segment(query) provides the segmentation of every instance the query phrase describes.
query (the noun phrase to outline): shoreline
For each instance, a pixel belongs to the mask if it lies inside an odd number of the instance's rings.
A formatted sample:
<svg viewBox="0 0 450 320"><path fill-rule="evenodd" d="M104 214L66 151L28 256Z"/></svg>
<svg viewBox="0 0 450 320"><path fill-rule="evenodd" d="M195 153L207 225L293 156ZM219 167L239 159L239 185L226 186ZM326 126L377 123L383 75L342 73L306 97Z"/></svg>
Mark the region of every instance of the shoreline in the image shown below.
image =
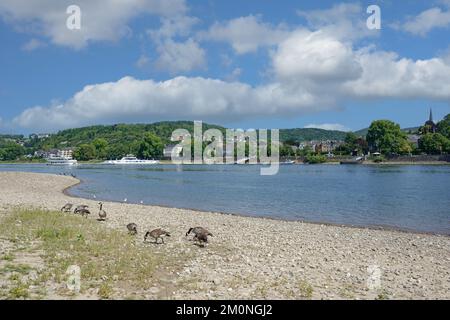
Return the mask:
<svg viewBox="0 0 450 320"><path fill-rule="evenodd" d="M143 250L148 250L167 258L173 266L174 271L165 271L161 276L169 282L171 290L167 294L170 299L359 299L450 299L450 238L445 236L395 231L278 220L154 206L108 202L103 202L108 215L107 222L95 222L99 201L69 196L63 192L81 181L72 177L47 174L11 172L0 172L0 217L16 208L40 208L57 211L67 202L90 205L92 214L89 218L101 228L111 228L125 233L127 224L134 221L139 226L136 244ZM187 229L196 226L203 226L214 234L205 248L201 248L185 237ZM164 245L144 245L142 241L145 231L160 227L172 233ZM368 285L375 267L381 278L378 286Z"/></svg>
<svg viewBox="0 0 450 320"><path fill-rule="evenodd" d="M411 165L415 165L419 166L422 165L445 166L450 165L450 162L442 161L419 161L415 162L401 161L385 161L377 163L372 161L365 161L359 165ZM302 162L298 162L291 164L286 164L282 162L277 163L281 166L290 165L340 165L340 161L327 161L327 162L316 164L309 164ZM0 161L0 165L40 165L47 164L47 162L4 162ZM77 165L104 165L103 161L99 161L85 162L79 161ZM164 165L162 166L171 165L178 165L174 164L168 160L162 160L158 164L152 165ZM206 164L208 163L197 164L191 163L193 164L184 164L187 165L237 165L233 163L227 164L226 163L220 164ZM258 165L262 166L267 165L260 163ZM252 164L238 164L241 165L254 165Z"/></svg>
<svg viewBox="0 0 450 320"><path fill-rule="evenodd" d="M142 204L131 202L124 203L120 201L110 200L95 199L95 201L101 201L119 204L136 205L152 208L153 207L158 208L171 209L184 210L201 213L214 214L228 216L256 219L260 219L272 221L279 221L288 223L293 222L323 226L327 226L368 230L388 231L405 233L410 234L424 235L441 236L450 238L450 233L446 234L416 230L392 226L372 225L363 226L359 225L342 224L329 222L321 222L304 220L288 219L272 217L253 216L240 213L235 213L216 211L211 211L193 208L183 207L176 207L167 205L153 204ZM86 200L88 201L94 199L90 199L75 195L70 193L70 189L84 183L80 178L74 178L79 181L73 185L67 187L62 190L62 193L68 197Z"/></svg>

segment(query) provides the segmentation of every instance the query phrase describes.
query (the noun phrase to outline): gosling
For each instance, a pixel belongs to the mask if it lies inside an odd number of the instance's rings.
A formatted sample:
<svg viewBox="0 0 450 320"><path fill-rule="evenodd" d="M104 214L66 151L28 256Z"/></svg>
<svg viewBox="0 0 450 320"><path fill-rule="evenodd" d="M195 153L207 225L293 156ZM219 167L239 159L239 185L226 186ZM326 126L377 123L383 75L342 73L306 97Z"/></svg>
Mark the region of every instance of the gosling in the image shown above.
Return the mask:
<svg viewBox="0 0 450 320"><path fill-rule="evenodd" d="M129 234L134 235L135 235L138 233L137 229L137 225L135 223L131 223L127 225L127 228L129 232Z"/></svg>
<svg viewBox="0 0 450 320"><path fill-rule="evenodd" d="M144 242L146 242L148 237L155 239L155 244L158 244L158 240L161 239L161 243L164 244L164 236L170 237L171 236L170 233L161 229L156 229L154 230L149 232L149 231L145 234L144 238Z"/></svg>
<svg viewBox="0 0 450 320"><path fill-rule="evenodd" d="M190 233L194 234L194 238L195 238L197 234L201 234L201 233L211 236L213 236L208 230L202 227L193 227L195 228L190 228L186 234L187 237Z"/></svg>
<svg viewBox="0 0 450 320"><path fill-rule="evenodd" d="M63 212L70 212L72 210L73 204L69 203L66 204L62 207L60 211Z"/></svg>
<svg viewBox="0 0 450 320"><path fill-rule="evenodd" d="M85 210L90 206L86 205L78 205L74 210L74 214L81 214L81 211Z"/></svg>
<svg viewBox="0 0 450 320"><path fill-rule="evenodd" d="M107 214L105 210L103 210L103 203L101 202L99 202L99 207L100 205L98 216L99 214L99 221L106 221Z"/></svg>
<svg viewBox="0 0 450 320"><path fill-rule="evenodd" d="M80 215L86 218L88 218L88 215L92 214L91 213L88 209L84 208L86 209L80 209L78 212Z"/></svg>
<svg viewBox="0 0 450 320"><path fill-rule="evenodd" d="M210 233L201 232L196 234L195 235L193 239L199 242L200 243L204 244L208 243L208 235L212 236L212 234Z"/></svg>

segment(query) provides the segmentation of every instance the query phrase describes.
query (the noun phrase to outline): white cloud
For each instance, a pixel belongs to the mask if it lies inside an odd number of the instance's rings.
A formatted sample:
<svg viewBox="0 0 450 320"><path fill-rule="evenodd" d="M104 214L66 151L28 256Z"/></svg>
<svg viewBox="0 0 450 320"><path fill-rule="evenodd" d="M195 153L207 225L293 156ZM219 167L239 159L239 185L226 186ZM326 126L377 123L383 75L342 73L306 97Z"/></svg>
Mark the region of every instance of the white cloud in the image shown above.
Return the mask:
<svg viewBox="0 0 450 320"><path fill-rule="evenodd" d="M423 60L415 60L399 57L396 53L380 51L367 47L358 50L354 50L352 43L336 39L331 35L323 31L312 32L301 30L292 33L290 37L280 44L273 56L273 71L276 79L286 86L299 86L307 89L312 95L325 95L333 97L337 104L340 101L358 98L397 98L401 99L420 98L450 101L450 61L444 57L439 57Z"/></svg>
<svg viewBox="0 0 450 320"><path fill-rule="evenodd" d="M350 44L346 44L321 31L312 32L304 30L300 30L292 33L285 41L281 42L273 57L273 63L276 75L282 79L303 81L307 80L322 81L340 81L358 78L361 74L362 70L354 54Z"/></svg>
<svg viewBox="0 0 450 320"><path fill-rule="evenodd" d="M139 80L129 77L113 82L87 86L64 103L46 107L39 106L27 109L13 121L15 125L31 129L38 129L44 131L100 123L129 122L147 122L166 119L194 119L209 120L240 119L257 116L282 116L299 115L333 109L347 101L372 98L396 98L401 99L418 98L450 101L450 61L440 57L424 60L416 60L401 58L393 52L376 51L373 47L354 50L351 43L336 39L324 32L299 30L291 33L289 38L285 39L273 53L273 78L269 83L255 86L240 82L227 82L219 80L199 77L176 77L167 81ZM184 45L172 42L176 58L180 52L185 59L175 58L177 69L191 70L193 61ZM186 41L188 47L197 48L193 39ZM170 49L166 55L170 60Z"/></svg>
<svg viewBox="0 0 450 320"><path fill-rule="evenodd" d="M21 0L1 0L0 5L0 16L3 20L12 25L19 31L46 36L55 44L79 49L84 47L91 41L115 41L131 32L127 24L133 17L142 14L150 14L167 17L184 15L187 10L184 0L129 0L125 1L107 0L102 1L82 0L77 0L76 4L81 8L81 30L69 30L66 26L66 20L69 15L66 12L67 7L73 4L73 1L64 0L60 1L48 0L33 1Z"/></svg>
<svg viewBox="0 0 450 320"><path fill-rule="evenodd" d="M192 28L201 21L198 18L189 16L176 16L169 18L161 18L161 26L157 29L153 29L147 30L147 34L156 41L166 38L172 38L178 36L186 37L190 35Z"/></svg>
<svg viewBox="0 0 450 320"><path fill-rule="evenodd" d="M276 26L262 22L261 16L248 15L250 16L236 18L223 23L214 23L207 32L199 33L199 38L203 40L210 40L230 43L237 54L243 54L257 51L259 47L268 46L273 46L277 44L288 35L288 30L286 26L280 25Z"/></svg>
<svg viewBox="0 0 450 320"><path fill-rule="evenodd" d="M198 77L175 77L166 81L142 80L126 77L116 82L88 85L64 103L48 106L39 106L27 109L12 121L15 125L44 131L92 124L134 121L145 122L167 119L233 120L256 116L291 116L333 109L348 102L360 99L387 98L405 99L418 98L450 102L450 59L445 57L417 60L403 58L392 52L381 51L374 47L356 47L357 37L348 36L348 28L335 34L318 16L314 20L311 14L310 21L312 31L304 28L290 31L286 28L263 23L259 17L251 16L236 19L220 24L214 24L207 33L194 38L192 34L192 27L197 23L194 17L177 22L171 18L163 19L161 29L148 31L159 55L155 61L157 67L174 73L186 72L205 67L206 54L198 43L199 39L209 39L229 42L238 54L252 52L263 46L271 46L271 77L267 83L253 86L236 80L242 71L237 67L229 76L228 81ZM333 15L340 10L351 16L359 7L338 7L326 14ZM232 65L227 56L223 56L223 62ZM319 124L315 126L334 126L339 124Z"/></svg>
<svg viewBox="0 0 450 320"><path fill-rule="evenodd" d="M189 72L198 69L203 69L206 64L206 54L204 49L200 47L199 43L191 37L192 29L199 21L197 17L183 16L178 16L174 17L161 19L161 28L148 30L147 33L153 41L156 47L156 50L159 56L155 62L156 68L163 71L167 71L172 74Z"/></svg>
<svg viewBox="0 0 450 320"><path fill-rule="evenodd" d="M314 128L326 130L332 130L348 132L352 130L351 129L341 124L311 124L307 125L303 128Z"/></svg>
<svg viewBox="0 0 450 320"><path fill-rule="evenodd" d="M39 40L35 38L33 38L30 40L22 46L22 50L28 51L32 51L42 47L46 46L46 43Z"/></svg>
<svg viewBox="0 0 450 320"><path fill-rule="evenodd" d="M432 99L446 101L450 101L450 61L444 59L439 57L425 60L415 60L404 58L400 58L396 53L390 52L376 51L370 52L363 51L355 53L357 59L362 67L363 71L362 75L357 79L348 82L343 85L344 93L354 97L371 98L398 98L402 99L419 98Z"/></svg>
<svg viewBox="0 0 450 320"><path fill-rule="evenodd" d="M120 81L87 86L67 101L58 105L47 107L37 106L26 110L13 120L13 124L23 127L38 130L60 129L98 123L110 123L128 121L152 121L164 119L197 119L206 120L214 118L240 118L252 116L288 114L300 114L323 108L328 108L329 102L300 89L294 90L275 84L258 87L252 87L246 84L237 82L230 83L215 79L178 77L162 82L156 82L152 80L139 80L129 77L124 77Z"/></svg>
<svg viewBox="0 0 450 320"><path fill-rule="evenodd" d="M324 9L305 11L297 11L297 14L301 17L305 18L310 29L315 30L321 30L332 35L338 39L356 40L364 37L375 36L379 35L379 31L369 30L366 24L367 15L360 3L339 3L328 9Z"/></svg>
<svg viewBox="0 0 450 320"><path fill-rule="evenodd" d="M445 11L437 7L432 8L422 12L418 15L407 20L404 24L400 25L400 28L406 31L416 35L424 36L432 30L436 28L445 28L450 26L450 10Z"/></svg>
<svg viewBox="0 0 450 320"><path fill-rule="evenodd" d="M166 70L174 74L178 72L188 72L197 69L204 68L206 64L206 55L204 50L190 37L186 42L175 42L174 40L170 39L165 40L156 47L159 54L159 57L156 62L157 69Z"/></svg>

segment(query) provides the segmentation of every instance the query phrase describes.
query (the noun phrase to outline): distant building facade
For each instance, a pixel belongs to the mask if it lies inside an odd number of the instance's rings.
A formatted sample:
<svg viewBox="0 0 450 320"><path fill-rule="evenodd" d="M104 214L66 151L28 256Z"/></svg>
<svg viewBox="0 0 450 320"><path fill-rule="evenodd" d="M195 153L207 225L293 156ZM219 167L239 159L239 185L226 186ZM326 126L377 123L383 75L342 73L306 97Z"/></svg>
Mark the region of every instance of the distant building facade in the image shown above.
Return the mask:
<svg viewBox="0 0 450 320"><path fill-rule="evenodd" d="M69 148L64 148L66 149L51 149L47 151L41 150L36 151L34 154L35 157L45 158L45 159L53 157L59 157L63 158L72 159L73 157L73 149Z"/></svg>

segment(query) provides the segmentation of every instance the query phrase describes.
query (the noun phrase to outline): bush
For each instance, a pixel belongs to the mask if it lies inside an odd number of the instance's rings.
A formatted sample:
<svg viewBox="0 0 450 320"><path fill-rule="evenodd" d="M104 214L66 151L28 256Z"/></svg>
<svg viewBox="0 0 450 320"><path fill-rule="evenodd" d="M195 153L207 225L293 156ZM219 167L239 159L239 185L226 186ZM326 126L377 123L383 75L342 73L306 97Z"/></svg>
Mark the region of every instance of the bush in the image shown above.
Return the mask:
<svg viewBox="0 0 450 320"><path fill-rule="evenodd" d="M306 163L311 164L318 164L325 163L327 160L326 156L322 155L318 155L310 154L306 156L305 161Z"/></svg>

